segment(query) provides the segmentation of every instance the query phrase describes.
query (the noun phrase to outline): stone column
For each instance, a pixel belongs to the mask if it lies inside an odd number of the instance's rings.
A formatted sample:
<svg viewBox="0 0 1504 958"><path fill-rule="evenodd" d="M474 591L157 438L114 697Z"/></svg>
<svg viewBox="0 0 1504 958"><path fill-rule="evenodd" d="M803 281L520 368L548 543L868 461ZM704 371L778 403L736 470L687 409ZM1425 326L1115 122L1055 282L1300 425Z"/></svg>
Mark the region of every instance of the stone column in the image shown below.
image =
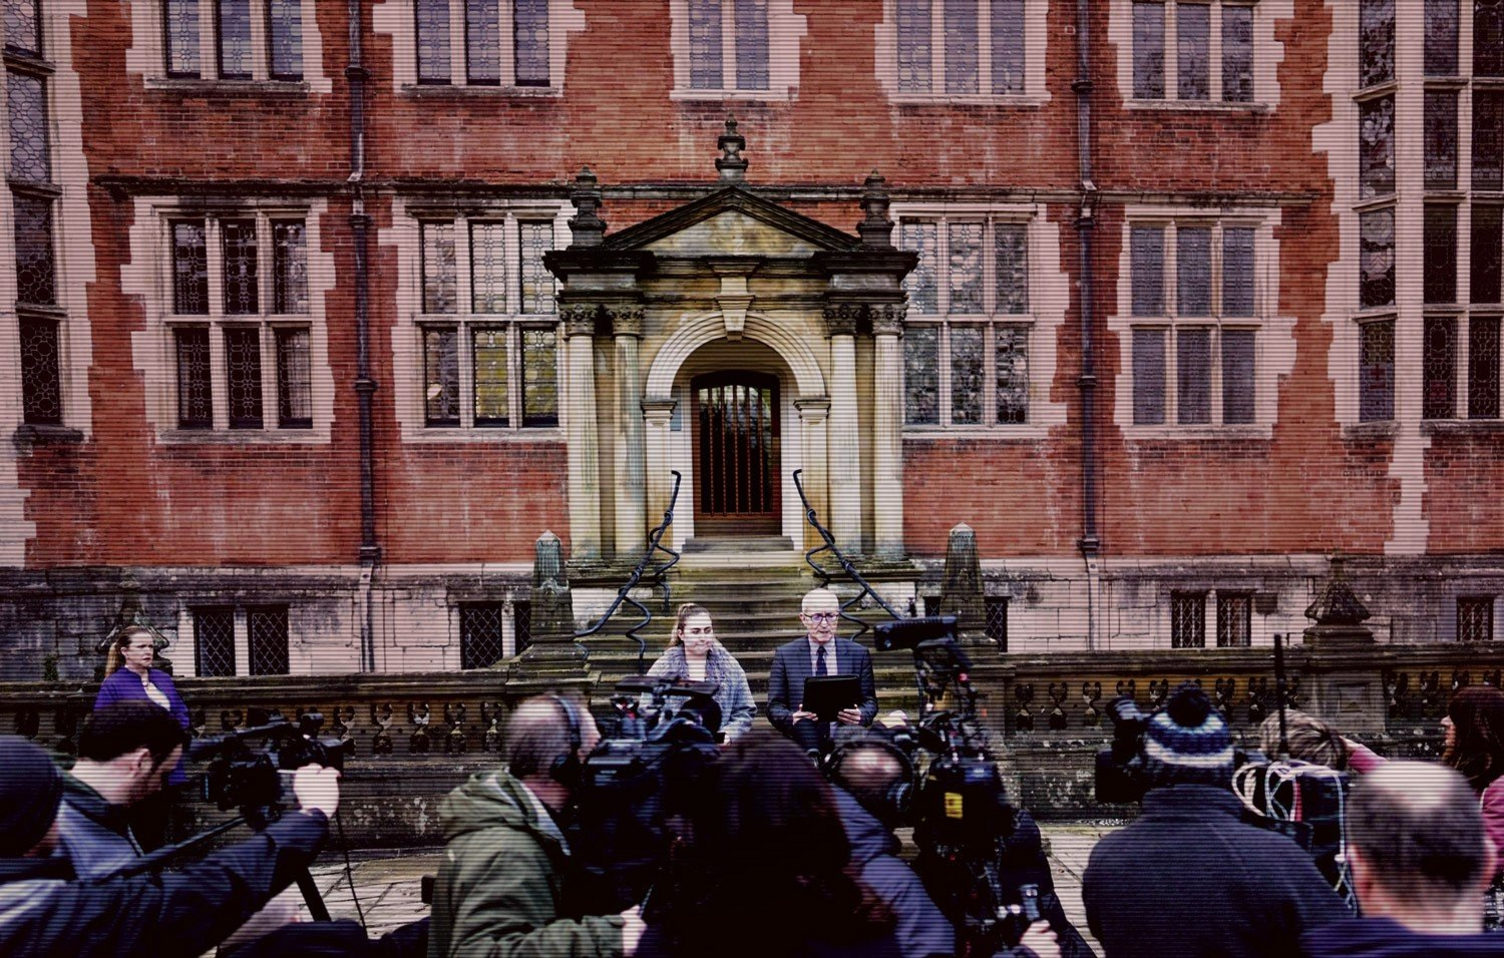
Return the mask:
<svg viewBox="0 0 1504 958"><path fill-rule="evenodd" d="M904 554L903 463L902 429L904 416L903 361L901 342L904 314L903 305L887 305L873 308L874 357L873 456L873 497L875 553L881 556L896 557Z"/></svg>
<svg viewBox="0 0 1504 958"><path fill-rule="evenodd" d="M824 397L808 397L796 400L794 404L800 418L801 432L802 472L800 480L811 506L815 509L822 524L828 524L829 518L827 487L827 455L826 424L831 405L830 400ZM804 548L824 544L801 514Z"/></svg>
<svg viewBox="0 0 1504 958"><path fill-rule="evenodd" d="M595 559L601 558L602 541L598 455L599 451L593 344L597 307L593 305L564 307L561 312L566 338L566 431L568 474L568 508L572 559Z"/></svg>
<svg viewBox="0 0 1504 958"><path fill-rule="evenodd" d="M861 551L861 520L862 514L855 349L856 320L861 307L849 305L827 307L825 314L829 332L831 355L828 474L829 499L828 526L842 549L852 553Z"/></svg>
<svg viewBox="0 0 1504 958"><path fill-rule="evenodd" d="M678 401L667 397L646 397L640 403L641 416L646 420L646 436L645 445L647 452L645 524L657 525L668 508L673 486L671 471L672 453L671 442L672 438L671 421ZM664 536L665 543L673 542L671 531Z"/></svg>
<svg viewBox="0 0 1504 958"><path fill-rule="evenodd" d="M642 332L643 308L635 306L621 306L610 310L615 348L616 412L615 475L615 554L619 560L635 560L644 548L646 537L644 438L641 402L641 374L639 366L639 345Z"/></svg>

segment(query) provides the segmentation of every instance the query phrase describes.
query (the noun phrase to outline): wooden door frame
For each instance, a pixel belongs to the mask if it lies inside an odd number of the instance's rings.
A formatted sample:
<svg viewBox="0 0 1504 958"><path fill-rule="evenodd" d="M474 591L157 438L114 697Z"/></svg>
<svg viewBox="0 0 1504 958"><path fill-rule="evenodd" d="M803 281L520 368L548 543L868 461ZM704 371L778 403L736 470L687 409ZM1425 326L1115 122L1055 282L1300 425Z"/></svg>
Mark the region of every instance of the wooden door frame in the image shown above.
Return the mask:
<svg viewBox="0 0 1504 958"><path fill-rule="evenodd" d="M781 402L782 380L776 373L747 369L731 369L704 373L691 377L689 384L691 441L690 454L695 469L692 495L695 535L700 536L739 536L774 535L782 533L782 415ZM700 389L726 385L739 385L770 389L769 413L770 427L768 473L768 491L770 500L767 516L753 519L708 518L701 506L701 483L706 479L701 473L701 441Z"/></svg>

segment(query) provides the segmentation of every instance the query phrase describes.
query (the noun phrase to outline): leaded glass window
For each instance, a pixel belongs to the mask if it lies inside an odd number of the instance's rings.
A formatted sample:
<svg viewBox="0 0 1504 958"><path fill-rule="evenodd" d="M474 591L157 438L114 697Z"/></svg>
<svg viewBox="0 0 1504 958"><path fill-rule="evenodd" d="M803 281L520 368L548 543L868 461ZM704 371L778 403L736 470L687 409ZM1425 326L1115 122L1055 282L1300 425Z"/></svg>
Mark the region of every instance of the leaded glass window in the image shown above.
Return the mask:
<svg viewBox="0 0 1504 958"><path fill-rule="evenodd" d="M1178 316L1203 317L1212 315L1212 294L1211 229L1204 227L1181 227L1177 230Z"/></svg>
<svg viewBox="0 0 1504 958"><path fill-rule="evenodd" d="M477 426L506 426L510 418L510 394L508 388L508 367L509 363L508 328L487 327L472 329L472 355L474 390L474 421Z"/></svg>
<svg viewBox="0 0 1504 958"><path fill-rule="evenodd" d="M1393 193L1395 188L1394 145L1394 101L1392 96L1388 96L1362 103L1359 108L1360 138L1360 200Z"/></svg>
<svg viewBox="0 0 1504 958"><path fill-rule="evenodd" d="M1429 76L1451 76L1458 74L1459 26L1459 0L1425 0L1424 73Z"/></svg>
<svg viewBox="0 0 1504 958"><path fill-rule="evenodd" d="M174 332L176 353L178 424L182 429L209 429L213 424L211 389L211 366L208 328L204 326L178 327Z"/></svg>
<svg viewBox="0 0 1504 958"><path fill-rule="evenodd" d="M1217 647L1247 647L1251 645L1252 593L1226 593L1219 591L1216 598L1217 618Z"/></svg>
<svg viewBox="0 0 1504 958"><path fill-rule="evenodd" d="M1474 204L1471 210L1471 256L1470 301L1475 304L1497 304L1501 302L1501 275L1504 271L1504 246L1500 245L1504 237L1504 206Z"/></svg>
<svg viewBox="0 0 1504 958"><path fill-rule="evenodd" d="M1026 91L1025 72L1025 12L1023 0L991 0L992 76L992 93L997 94L1022 94Z"/></svg>
<svg viewBox="0 0 1504 958"><path fill-rule="evenodd" d="M273 258L273 311L278 314L307 314L310 310L307 267L306 227L303 220L277 220L272 222Z"/></svg>
<svg viewBox="0 0 1504 958"><path fill-rule="evenodd" d="M1223 402L1223 422L1230 425L1254 423L1256 418L1255 395L1255 332L1251 330L1224 329L1221 333Z"/></svg>
<svg viewBox="0 0 1504 958"><path fill-rule="evenodd" d="M1207 100L1210 96L1210 7L1203 4L1181 3L1176 6L1178 62L1178 98L1185 100Z"/></svg>
<svg viewBox="0 0 1504 958"><path fill-rule="evenodd" d="M1423 400L1422 417L1428 419L1449 419L1455 417L1456 335L1456 321L1450 317L1428 317L1424 320L1423 343Z"/></svg>
<svg viewBox="0 0 1504 958"><path fill-rule="evenodd" d="M1492 77L1504 76L1504 0L1474 0L1474 21L1473 42L1474 61L1473 72L1475 76Z"/></svg>
<svg viewBox="0 0 1504 958"><path fill-rule="evenodd" d="M206 228L203 220L181 220L171 222L173 298L173 312L179 315L202 315L209 313L207 250Z"/></svg>
<svg viewBox="0 0 1504 958"><path fill-rule="evenodd" d="M23 415L23 421L28 424L46 424L57 425L62 423L62 395L60 373L59 321L51 317L21 316L18 322Z"/></svg>
<svg viewBox="0 0 1504 958"><path fill-rule="evenodd" d="M951 421L956 424L979 424L983 422L982 414L985 377L984 368L984 329L975 325L957 325L950 327Z"/></svg>
<svg viewBox="0 0 1504 958"><path fill-rule="evenodd" d="M472 310L477 313L501 313L506 311L505 221L471 221L471 269L473 293Z"/></svg>
<svg viewBox="0 0 1504 958"><path fill-rule="evenodd" d="M1468 417L1472 419L1496 419L1500 417L1500 317L1473 317L1469 324Z"/></svg>
<svg viewBox="0 0 1504 958"><path fill-rule="evenodd" d="M1473 121L1473 189L1481 191L1504 191L1504 90L1475 89L1473 93L1474 110Z"/></svg>
<svg viewBox="0 0 1504 958"><path fill-rule="evenodd" d="M929 93L932 88L931 0L897 0L897 40L898 88L900 93Z"/></svg>
<svg viewBox="0 0 1504 958"><path fill-rule="evenodd" d="M996 643L999 653L1008 652L1008 596L984 596L985 634Z"/></svg>
<svg viewBox="0 0 1504 958"><path fill-rule="evenodd" d="M1444 90L1427 90L1424 96L1424 185L1425 189L1446 190L1456 189L1457 183L1458 95L1456 91Z"/></svg>
<svg viewBox="0 0 1504 958"><path fill-rule="evenodd" d="M1162 99L1165 95L1164 59L1165 51L1165 8L1161 2L1134 2L1133 7L1133 31L1134 97L1140 99Z"/></svg>
<svg viewBox="0 0 1504 958"><path fill-rule="evenodd" d="M721 0L688 0L688 19L690 50L690 84L693 89L721 89L723 85L723 69Z"/></svg>
<svg viewBox="0 0 1504 958"><path fill-rule="evenodd" d="M1459 642L1484 642L1493 640L1494 596L1465 596L1457 598L1456 613L1457 638Z"/></svg>
<svg viewBox="0 0 1504 958"><path fill-rule="evenodd" d="M1255 310L1254 269L1254 229L1242 227L1228 227L1223 230L1222 297L1222 315L1229 317L1253 317Z"/></svg>
<svg viewBox="0 0 1504 958"><path fill-rule="evenodd" d="M1388 306L1394 304L1395 290L1394 234L1394 211L1389 208L1361 213L1360 221L1360 306L1364 308Z"/></svg>
<svg viewBox="0 0 1504 958"><path fill-rule="evenodd" d="M904 280L911 309L919 313L935 313L939 312L938 299L939 254L938 249L938 225L932 221L904 221L900 229L900 244L902 249L916 253L919 262Z"/></svg>
<svg viewBox="0 0 1504 958"><path fill-rule="evenodd" d="M549 222L521 222L520 226L521 240L521 311L525 313L554 313L555 281L553 275L544 264L543 258L545 253L553 249L553 225Z"/></svg>
<svg viewBox="0 0 1504 958"><path fill-rule="evenodd" d="M1023 224L1012 224L1000 223L995 226L997 257L996 261L998 312L1020 314L1028 312L1029 306L1027 283L1027 227Z"/></svg>
<svg viewBox="0 0 1504 958"><path fill-rule="evenodd" d="M36 184L48 184L51 179L45 88L43 78L10 70L6 75L10 141L11 168L9 172L10 178Z"/></svg>
<svg viewBox="0 0 1504 958"><path fill-rule="evenodd" d="M1359 393L1360 421L1386 421L1394 419L1394 322L1390 320L1363 323L1360 328L1361 347Z"/></svg>
<svg viewBox="0 0 1504 958"><path fill-rule="evenodd" d="M1205 648L1205 616L1206 594L1202 592L1171 592L1171 648Z"/></svg>
<svg viewBox="0 0 1504 958"><path fill-rule="evenodd" d="M1177 422L1182 425L1210 424L1211 420L1211 331L1206 328L1182 328L1176 330L1178 392L1177 397Z"/></svg>
<svg viewBox="0 0 1504 958"><path fill-rule="evenodd" d="M166 67L168 77L185 78L198 78L200 74L199 20L200 12L200 0L164 0L164 29L166 44Z"/></svg>
<svg viewBox="0 0 1504 958"><path fill-rule="evenodd" d="M1132 311L1134 316L1161 316L1165 314L1164 286L1164 228L1156 226L1134 226L1130 233L1131 251Z"/></svg>
<svg viewBox="0 0 1504 958"><path fill-rule="evenodd" d="M734 14L735 20L737 88L741 90L766 90L769 86L769 29L767 0L735 0Z"/></svg>
<svg viewBox="0 0 1504 958"><path fill-rule="evenodd" d="M457 268L454 226L452 222L426 222L421 224L422 246L423 310L428 314L443 314L454 313L458 311Z"/></svg>
<svg viewBox="0 0 1504 958"><path fill-rule="evenodd" d="M236 663L234 629L235 625L235 611L233 607L204 607L193 609L195 649L195 672L198 677L234 677L236 673Z"/></svg>
<svg viewBox="0 0 1504 958"><path fill-rule="evenodd" d="M447 84L451 82L451 61L449 7L448 0L415 0L414 5L416 23L417 79L420 84Z"/></svg>
<svg viewBox="0 0 1504 958"><path fill-rule="evenodd" d="M1394 0L1360 0L1359 74L1360 86L1365 87L1386 82L1394 78L1395 22Z"/></svg>
<svg viewBox="0 0 1504 958"><path fill-rule="evenodd" d="M1253 8L1249 6L1223 6L1222 11L1223 100L1231 102L1251 102L1254 98L1254 51Z"/></svg>
<svg viewBox="0 0 1504 958"><path fill-rule="evenodd" d="M269 69L271 78L275 80L302 80L303 73L301 0L267 0Z"/></svg>
<svg viewBox="0 0 1504 958"><path fill-rule="evenodd" d="M41 39L39 25L39 0L0 0L0 22L3 22L5 49L26 55L41 56Z"/></svg>
<svg viewBox="0 0 1504 958"><path fill-rule="evenodd" d="M246 614L250 675L287 675L290 670L288 606L247 607Z"/></svg>
<svg viewBox="0 0 1504 958"><path fill-rule="evenodd" d="M425 381L425 423L429 426L458 426L460 422L459 331L452 327L428 327L423 330Z"/></svg>
<svg viewBox="0 0 1504 958"><path fill-rule="evenodd" d="M943 0L946 86L946 93L971 94L979 92L978 0Z"/></svg>
<svg viewBox="0 0 1504 958"><path fill-rule="evenodd" d="M35 197L14 192L12 197L15 231L17 301L37 305L54 305L56 301L52 200L47 197Z"/></svg>
<svg viewBox="0 0 1504 958"><path fill-rule="evenodd" d="M216 0L219 76L223 79L252 79L251 0Z"/></svg>
<svg viewBox="0 0 1504 958"><path fill-rule="evenodd" d="M489 668L504 658L504 604L499 602L475 602L462 604L460 608L461 643L461 669Z"/></svg>
<svg viewBox="0 0 1504 958"><path fill-rule="evenodd" d="M501 36L499 0L466 0L466 68L467 82L473 85L499 85L501 81Z"/></svg>
<svg viewBox="0 0 1504 958"><path fill-rule="evenodd" d="M1027 328L1018 326L999 326L995 328L996 342L996 366L997 422L1002 423L1020 424L1027 422L1028 396Z"/></svg>
<svg viewBox="0 0 1504 958"><path fill-rule="evenodd" d="M949 223L949 279L950 313L978 313L983 311L982 223L977 222Z"/></svg>
<svg viewBox="0 0 1504 958"><path fill-rule="evenodd" d="M910 425L939 424L939 327L931 325L910 326L905 333L905 421Z"/></svg>
<svg viewBox="0 0 1504 958"><path fill-rule="evenodd" d="M226 219L219 222L222 242L223 313L231 315L251 315L259 312L258 293L256 223L254 219Z"/></svg>
<svg viewBox="0 0 1504 958"><path fill-rule="evenodd" d="M549 427L558 425L557 334L554 328L525 328L521 330L524 384L523 393L523 426L528 427Z"/></svg>
<svg viewBox="0 0 1504 958"><path fill-rule="evenodd" d="M1133 329L1132 350L1134 392L1133 397L1134 425L1163 425L1165 418L1165 382L1166 372L1165 329Z"/></svg>
<svg viewBox="0 0 1504 958"><path fill-rule="evenodd" d="M259 329L255 327L228 327L224 332L229 422L230 429L259 429L263 426L261 363Z"/></svg>
<svg viewBox="0 0 1504 958"><path fill-rule="evenodd" d="M1423 241L1423 297L1426 304L1449 304L1457 301L1456 277L1457 273L1457 208L1449 204L1427 204L1424 210Z"/></svg>
<svg viewBox="0 0 1504 958"><path fill-rule="evenodd" d="M548 0L515 0L514 15L514 42L517 86L545 87L550 86Z"/></svg>
<svg viewBox="0 0 1504 958"><path fill-rule="evenodd" d="M275 339L277 360L278 424L281 429L304 429L312 427L312 374L310 348L311 333L309 329L285 327L275 329Z"/></svg>

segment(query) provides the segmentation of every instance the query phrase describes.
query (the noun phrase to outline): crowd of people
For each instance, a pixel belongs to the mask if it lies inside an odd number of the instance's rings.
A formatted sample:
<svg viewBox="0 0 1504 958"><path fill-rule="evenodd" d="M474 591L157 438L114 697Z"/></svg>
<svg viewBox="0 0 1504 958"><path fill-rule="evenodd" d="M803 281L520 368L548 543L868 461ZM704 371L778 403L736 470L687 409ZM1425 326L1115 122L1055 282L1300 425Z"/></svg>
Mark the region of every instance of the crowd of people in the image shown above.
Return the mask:
<svg viewBox="0 0 1504 958"><path fill-rule="evenodd" d="M169 676L154 667L150 632L129 630L113 648L122 666L106 680L68 772L29 740L0 735L0 955L61 955L344 954L454 958L674 958L693 955L804 958L1086 958L1094 952L1061 907L1037 827L1024 809L1011 808L987 880L997 901L1030 901L1010 939L980 953L973 930L906 860L900 831L912 823L921 776L912 750L880 722L868 650L836 635L841 607L833 592L814 590L800 609L806 635L777 649L766 710L773 729L759 728L746 673L720 642L705 608L685 605L651 674L715 687L721 750L672 826L662 874L647 901L604 913L580 896L570 821L600 731L588 703L574 692L551 692L522 701L507 718L500 766L475 774L442 802L443 849L428 919L379 941L336 922L323 931L286 925L286 891L319 853L339 804L338 772L309 765L295 772L292 807L253 836L185 864L142 868L161 795L183 781L187 714ZM1441 761L1387 760L1315 717L1292 711L1259 729L1276 774L1250 779L1227 721L1198 686L1185 685L1146 721L1137 760L1145 789L1140 815L1094 847L1081 886L1088 925L1105 956L1308 956L1315 958L1504 955L1497 913L1504 820L1504 692L1488 686L1461 690L1451 698ZM1332 835L1273 827L1257 813L1287 787L1300 824L1300 777L1338 786ZM856 676L856 699L831 713L804 710L803 680L830 675Z"/></svg>

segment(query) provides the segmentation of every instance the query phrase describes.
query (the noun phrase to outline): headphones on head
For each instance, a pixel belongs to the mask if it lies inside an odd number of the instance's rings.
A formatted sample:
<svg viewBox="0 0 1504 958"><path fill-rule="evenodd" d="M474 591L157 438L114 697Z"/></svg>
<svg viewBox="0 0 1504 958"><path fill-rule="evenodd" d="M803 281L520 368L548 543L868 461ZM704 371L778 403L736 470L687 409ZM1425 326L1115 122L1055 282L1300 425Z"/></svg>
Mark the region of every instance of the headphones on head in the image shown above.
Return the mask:
<svg viewBox="0 0 1504 958"><path fill-rule="evenodd" d="M582 743L580 718L574 705L565 697L556 693L546 693L546 697L558 706L567 724L568 734L568 751L555 757L549 767L548 774L555 781L571 787L578 783L581 773L581 763L579 753Z"/></svg>
<svg viewBox="0 0 1504 958"><path fill-rule="evenodd" d="M881 794L881 801L900 818L906 816L911 808L916 790L916 772L913 761L908 754L896 745L878 736L870 734L835 746L826 760L826 772L829 778L844 787L843 766L850 755L863 750L872 750L884 752L895 759L899 767L899 775Z"/></svg>

